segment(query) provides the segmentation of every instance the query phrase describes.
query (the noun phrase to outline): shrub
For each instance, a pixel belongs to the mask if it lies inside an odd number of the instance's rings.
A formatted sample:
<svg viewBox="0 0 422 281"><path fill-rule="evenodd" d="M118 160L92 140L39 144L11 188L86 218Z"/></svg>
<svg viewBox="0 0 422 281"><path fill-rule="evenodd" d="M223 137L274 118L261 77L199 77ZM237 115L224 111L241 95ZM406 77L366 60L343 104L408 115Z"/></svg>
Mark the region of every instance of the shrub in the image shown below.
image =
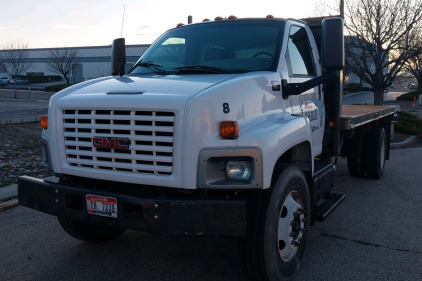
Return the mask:
<svg viewBox="0 0 422 281"><path fill-rule="evenodd" d="M66 88L72 85L73 84L60 84L58 85L53 85L45 87L45 91L48 92L57 92Z"/></svg>
<svg viewBox="0 0 422 281"><path fill-rule="evenodd" d="M415 96L418 100L419 95L421 95L422 93L421 91L411 91L413 92L409 92L402 95L398 97L397 96L397 100L401 100L414 101Z"/></svg>
<svg viewBox="0 0 422 281"><path fill-rule="evenodd" d="M372 91L372 88L364 87L361 84L357 83L349 83L344 85L344 91L351 93L363 91Z"/></svg>
<svg viewBox="0 0 422 281"><path fill-rule="evenodd" d="M421 119L416 115L412 113L404 111L400 111L399 113L398 111L398 121L395 125L395 131L401 133L412 135L418 135L422 134L422 119Z"/></svg>
<svg viewBox="0 0 422 281"><path fill-rule="evenodd" d="M62 77L58 75L40 76L30 76L32 75L25 76L21 75L16 77L19 78L26 79L30 81L30 83L44 83L53 82L62 81Z"/></svg>

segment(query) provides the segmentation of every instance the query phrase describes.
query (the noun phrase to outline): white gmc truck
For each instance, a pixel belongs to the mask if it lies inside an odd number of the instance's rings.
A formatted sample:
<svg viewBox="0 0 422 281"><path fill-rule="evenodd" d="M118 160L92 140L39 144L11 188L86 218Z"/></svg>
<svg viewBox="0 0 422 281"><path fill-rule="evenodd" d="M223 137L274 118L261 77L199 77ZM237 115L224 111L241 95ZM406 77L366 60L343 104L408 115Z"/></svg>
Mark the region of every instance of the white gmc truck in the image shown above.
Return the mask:
<svg viewBox="0 0 422 281"><path fill-rule="evenodd" d="M66 232L75 238L91 242L107 241L130 229L168 236L216 236L240 238L244 249L245 264L252 280L279 280L292 278L300 266L307 243L310 225L323 220L344 200L344 195L331 193L334 183L337 157L346 157L351 175L381 178L389 154L390 132L395 107L375 106L341 106L344 57L343 21L339 18L307 21L267 17L263 19L241 19L229 18L179 26L166 32L151 45L128 72L124 74L125 57L124 38L113 41L112 76L83 82L55 94L50 100L48 119L43 119L42 143L43 161L60 179L59 184L25 176L19 179L19 204L59 217L60 223Z"/></svg>

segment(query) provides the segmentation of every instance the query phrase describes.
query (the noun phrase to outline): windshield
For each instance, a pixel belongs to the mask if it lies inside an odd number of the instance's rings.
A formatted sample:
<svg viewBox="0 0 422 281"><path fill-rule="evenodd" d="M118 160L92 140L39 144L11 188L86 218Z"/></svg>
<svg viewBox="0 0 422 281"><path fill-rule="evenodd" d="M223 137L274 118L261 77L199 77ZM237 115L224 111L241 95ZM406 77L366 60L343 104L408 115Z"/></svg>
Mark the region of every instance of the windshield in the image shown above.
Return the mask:
<svg viewBox="0 0 422 281"><path fill-rule="evenodd" d="M163 75L170 74L230 73L243 73L253 71L275 71L279 57L284 22L276 20L238 20L230 21L214 22L184 26L167 31L152 44L132 68L130 74L155 73Z"/></svg>

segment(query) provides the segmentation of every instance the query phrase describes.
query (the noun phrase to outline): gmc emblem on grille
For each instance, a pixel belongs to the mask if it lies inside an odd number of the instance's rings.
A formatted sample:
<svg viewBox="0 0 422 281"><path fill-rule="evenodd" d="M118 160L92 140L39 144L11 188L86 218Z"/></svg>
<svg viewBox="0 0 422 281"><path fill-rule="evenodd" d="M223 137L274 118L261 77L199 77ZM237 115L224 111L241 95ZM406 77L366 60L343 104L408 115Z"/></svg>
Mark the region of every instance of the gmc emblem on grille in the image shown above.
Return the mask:
<svg viewBox="0 0 422 281"><path fill-rule="evenodd" d="M125 149L129 149L130 141L128 138L105 137L94 137L92 142L94 147L99 148L108 148Z"/></svg>

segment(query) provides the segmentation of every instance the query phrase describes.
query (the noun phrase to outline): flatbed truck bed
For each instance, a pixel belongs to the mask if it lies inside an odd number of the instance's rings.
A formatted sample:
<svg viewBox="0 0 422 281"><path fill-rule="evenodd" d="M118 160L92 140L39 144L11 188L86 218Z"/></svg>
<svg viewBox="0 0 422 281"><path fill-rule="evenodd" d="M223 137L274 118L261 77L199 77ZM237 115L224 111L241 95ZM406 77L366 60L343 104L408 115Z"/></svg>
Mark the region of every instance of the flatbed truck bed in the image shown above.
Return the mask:
<svg viewBox="0 0 422 281"><path fill-rule="evenodd" d="M347 130L352 129L356 127L373 121L395 113L395 106L387 106L365 105L342 105L342 112L340 120L340 130Z"/></svg>

